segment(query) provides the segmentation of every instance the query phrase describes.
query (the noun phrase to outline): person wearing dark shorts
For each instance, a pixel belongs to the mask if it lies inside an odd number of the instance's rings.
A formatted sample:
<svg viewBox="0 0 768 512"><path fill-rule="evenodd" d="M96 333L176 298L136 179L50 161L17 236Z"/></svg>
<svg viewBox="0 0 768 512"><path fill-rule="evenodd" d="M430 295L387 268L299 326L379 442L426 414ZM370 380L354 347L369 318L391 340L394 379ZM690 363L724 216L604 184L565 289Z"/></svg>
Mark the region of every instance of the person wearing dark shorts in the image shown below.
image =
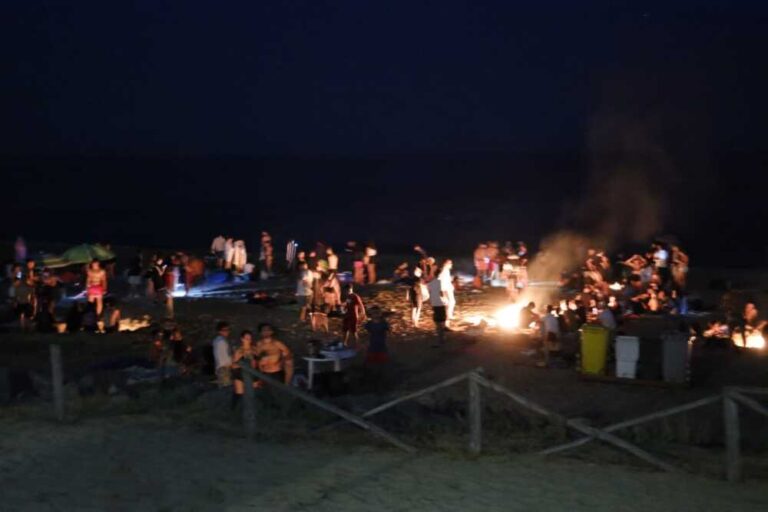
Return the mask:
<svg viewBox="0 0 768 512"><path fill-rule="evenodd" d="M445 292L441 289L441 280L437 279L432 279L428 284L429 299L433 310L433 318L436 328L437 339L433 347L439 347L443 345L445 341L445 336L447 317L447 300Z"/></svg>

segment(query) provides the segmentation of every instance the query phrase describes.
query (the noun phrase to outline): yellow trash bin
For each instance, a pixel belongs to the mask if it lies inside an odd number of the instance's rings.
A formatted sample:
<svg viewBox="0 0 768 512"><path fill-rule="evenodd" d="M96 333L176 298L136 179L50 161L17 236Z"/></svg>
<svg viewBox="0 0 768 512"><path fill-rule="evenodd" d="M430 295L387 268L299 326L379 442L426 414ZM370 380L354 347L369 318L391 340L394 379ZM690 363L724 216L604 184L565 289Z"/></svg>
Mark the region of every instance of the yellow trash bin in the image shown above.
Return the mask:
<svg viewBox="0 0 768 512"><path fill-rule="evenodd" d="M591 374L604 374L606 369L607 356L609 337L609 331L601 326L589 325L584 325L581 330L581 346L580 350L581 358L581 369L582 373Z"/></svg>

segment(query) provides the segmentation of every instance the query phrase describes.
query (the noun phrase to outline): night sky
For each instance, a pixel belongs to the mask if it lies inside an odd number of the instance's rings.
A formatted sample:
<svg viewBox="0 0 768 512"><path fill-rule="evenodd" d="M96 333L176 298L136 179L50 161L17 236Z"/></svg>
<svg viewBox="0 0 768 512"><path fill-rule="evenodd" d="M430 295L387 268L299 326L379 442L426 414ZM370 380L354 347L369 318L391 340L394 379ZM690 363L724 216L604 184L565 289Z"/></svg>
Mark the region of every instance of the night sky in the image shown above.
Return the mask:
<svg viewBox="0 0 768 512"><path fill-rule="evenodd" d="M666 2L516 2L510 1L450 2L278 1L212 3L199 1L69 2L6 0L3 8L0 149L5 194L0 209L4 219L0 236L75 242L87 239L154 245L202 245L221 230L253 240L264 227L279 235L336 240L372 238L386 245L421 243L450 250L467 249L481 238L537 240L554 230L569 227L612 238L616 246L653 234L676 232L700 261L760 264L768 254L762 219L768 218L766 155L768 7L765 2L682 1Z"/></svg>

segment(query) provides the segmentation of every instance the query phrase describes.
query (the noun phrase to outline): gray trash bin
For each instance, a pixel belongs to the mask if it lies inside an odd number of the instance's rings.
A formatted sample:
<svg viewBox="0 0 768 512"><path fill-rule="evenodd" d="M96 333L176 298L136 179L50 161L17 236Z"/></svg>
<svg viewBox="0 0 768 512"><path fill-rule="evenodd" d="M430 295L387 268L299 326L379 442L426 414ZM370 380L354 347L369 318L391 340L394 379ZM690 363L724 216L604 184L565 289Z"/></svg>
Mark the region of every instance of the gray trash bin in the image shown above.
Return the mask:
<svg viewBox="0 0 768 512"><path fill-rule="evenodd" d="M688 369L690 349L689 346L689 335L686 333L677 332L664 334L662 338L663 347L662 352L662 371L664 381L674 383L684 383L688 381Z"/></svg>

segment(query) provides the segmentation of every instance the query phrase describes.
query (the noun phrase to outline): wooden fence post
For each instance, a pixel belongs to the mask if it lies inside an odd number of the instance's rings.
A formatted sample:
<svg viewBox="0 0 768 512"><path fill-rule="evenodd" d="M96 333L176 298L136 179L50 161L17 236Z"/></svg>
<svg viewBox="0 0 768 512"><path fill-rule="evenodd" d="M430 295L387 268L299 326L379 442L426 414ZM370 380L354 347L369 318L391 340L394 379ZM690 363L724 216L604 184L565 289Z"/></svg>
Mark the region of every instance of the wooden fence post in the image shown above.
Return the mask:
<svg viewBox="0 0 768 512"><path fill-rule="evenodd" d="M53 398L55 415L58 421L63 421L64 417L63 373L61 347L58 345L51 344L50 348L51 376Z"/></svg>
<svg viewBox="0 0 768 512"><path fill-rule="evenodd" d="M726 451L726 479L731 482L736 482L741 480L742 476L740 454L740 437L739 414L738 406L735 400L730 396L730 391L726 390L723 395L723 405Z"/></svg>
<svg viewBox="0 0 768 512"><path fill-rule="evenodd" d="M469 450L473 455L477 455L481 452L482 446L482 398L480 386L475 373L471 373L468 380L469 400L469 415L468 413L470 435L469 446Z"/></svg>
<svg viewBox="0 0 768 512"><path fill-rule="evenodd" d="M244 390L243 399L243 422L246 434L249 439L253 438L255 433L256 427L255 396L253 386L253 377L251 373L247 371L241 371L243 379ZM250 365L251 359L244 359L245 364L241 363L242 366Z"/></svg>

